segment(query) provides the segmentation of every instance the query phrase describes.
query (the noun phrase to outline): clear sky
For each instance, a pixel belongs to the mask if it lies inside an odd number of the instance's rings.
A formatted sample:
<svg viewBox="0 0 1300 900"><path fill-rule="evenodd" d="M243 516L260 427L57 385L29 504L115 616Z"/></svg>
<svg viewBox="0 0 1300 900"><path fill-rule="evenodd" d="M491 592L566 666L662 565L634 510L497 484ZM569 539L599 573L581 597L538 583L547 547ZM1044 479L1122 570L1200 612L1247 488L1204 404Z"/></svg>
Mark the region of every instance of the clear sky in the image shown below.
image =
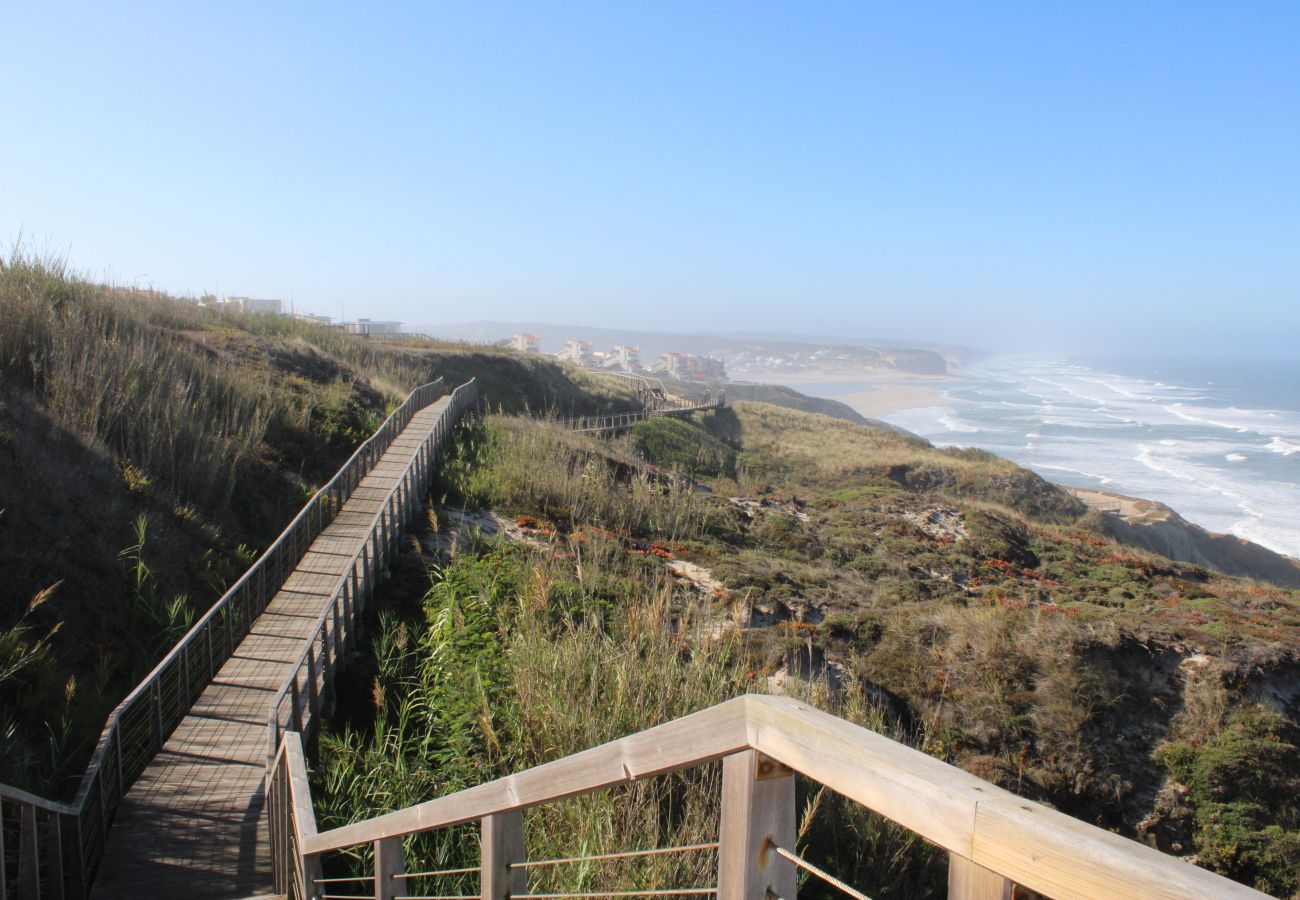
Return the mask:
<svg viewBox="0 0 1300 900"><path fill-rule="evenodd" d="M171 290L292 298L301 310L429 323L489 318L680 330L742 329L953 341L991 346L1262 352L1295 357L1300 328L1300 3L772 3L575 3L356 5L257 3L63 4L47 0L0 5L0 239L23 235L91 274Z"/></svg>

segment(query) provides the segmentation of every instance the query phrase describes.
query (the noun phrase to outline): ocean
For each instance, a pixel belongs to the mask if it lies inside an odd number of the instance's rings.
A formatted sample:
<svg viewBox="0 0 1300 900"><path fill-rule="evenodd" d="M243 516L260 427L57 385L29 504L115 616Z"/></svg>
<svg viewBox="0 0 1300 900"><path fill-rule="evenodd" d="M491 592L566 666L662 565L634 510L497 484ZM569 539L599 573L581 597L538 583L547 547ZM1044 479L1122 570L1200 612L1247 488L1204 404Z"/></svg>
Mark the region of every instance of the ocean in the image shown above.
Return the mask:
<svg viewBox="0 0 1300 900"><path fill-rule="evenodd" d="M1194 523L1213 531L1230 533L1300 559L1300 362L1002 356L990 358L961 371L961 377L941 385L942 404L898 411L880 417L941 445L971 446L993 451L1062 484L1104 490L1161 501ZM851 392L861 385L817 385L820 396Z"/></svg>

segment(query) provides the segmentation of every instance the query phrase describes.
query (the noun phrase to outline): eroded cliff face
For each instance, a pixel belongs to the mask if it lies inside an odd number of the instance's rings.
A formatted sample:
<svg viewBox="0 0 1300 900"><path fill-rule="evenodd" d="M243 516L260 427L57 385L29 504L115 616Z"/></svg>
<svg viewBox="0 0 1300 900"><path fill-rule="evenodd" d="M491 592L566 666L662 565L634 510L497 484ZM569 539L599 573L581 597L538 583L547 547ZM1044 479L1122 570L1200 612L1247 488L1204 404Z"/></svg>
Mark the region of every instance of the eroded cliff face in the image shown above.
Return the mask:
<svg viewBox="0 0 1300 900"><path fill-rule="evenodd" d="M1253 578L1289 588L1300 588L1300 563L1286 556L1232 535L1211 532L1186 520L1169 507L1157 502L1101 491L1073 490L1074 494L1099 512L1098 527L1116 540L1182 562L1188 562L1230 575Z"/></svg>

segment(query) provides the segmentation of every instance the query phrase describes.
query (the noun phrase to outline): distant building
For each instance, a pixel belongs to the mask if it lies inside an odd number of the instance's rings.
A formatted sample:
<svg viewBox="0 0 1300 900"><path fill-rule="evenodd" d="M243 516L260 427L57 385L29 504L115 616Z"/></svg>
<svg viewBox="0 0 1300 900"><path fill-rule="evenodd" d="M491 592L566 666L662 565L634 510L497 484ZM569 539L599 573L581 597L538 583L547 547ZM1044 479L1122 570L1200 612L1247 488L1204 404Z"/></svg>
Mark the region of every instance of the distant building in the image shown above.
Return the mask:
<svg viewBox="0 0 1300 900"><path fill-rule="evenodd" d="M639 346L617 346L609 356L609 367L625 372L631 373L643 371L644 367L641 361Z"/></svg>
<svg viewBox="0 0 1300 900"><path fill-rule="evenodd" d="M319 315L304 313L291 313L292 317L298 319L312 322L324 325L329 325L333 324L333 320L330 316L324 315Z"/></svg>
<svg viewBox="0 0 1300 900"><path fill-rule="evenodd" d="M269 298L255 298L239 296L229 296L222 299L227 308L236 308L245 313L258 314L267 314L280 315L285 313L286 309L285 300Z"/></svg>
<svg viewBox="0 0 1300 900"><path fill-rule="evenodd" d="M540 352L540 345L538 336L534 334L515 333L510 340L510 346L515 350L520 352L533 353Z"/></svg>
<svg viewBox="0 0 1300 900"><path fill-rule="evenodd" d="M705 381L725 381L727 377L722 360L680 353L662 353L658 363L653 367L653 371L660 371L680 380Z"/></svg>
<svg viewBox="0 0 1300 900"><path fill-rule="evenodd" d="M360 318L355 322L344 322L338 323L337 327L346 333L362 335L381 334L395 334L400 333L402 323L395 321L382 321Z"/></svg>
<svg viewBox="0 0 1300 900"><path fill-rule="evenodd" d="M110 287L110 292L119 299L138 300L161 300L172 299L162 291L132 287ZM175 298L184 302L193 302L180 298Z"/></svg>
<svg viewBox="0 0 1300 900"><path fill-rule="evenodd" d="M567 340L563 350L557 355L561 359L581 366L590 367L594 361L594 355L591 348L591 342L586 340Z"/></svg>

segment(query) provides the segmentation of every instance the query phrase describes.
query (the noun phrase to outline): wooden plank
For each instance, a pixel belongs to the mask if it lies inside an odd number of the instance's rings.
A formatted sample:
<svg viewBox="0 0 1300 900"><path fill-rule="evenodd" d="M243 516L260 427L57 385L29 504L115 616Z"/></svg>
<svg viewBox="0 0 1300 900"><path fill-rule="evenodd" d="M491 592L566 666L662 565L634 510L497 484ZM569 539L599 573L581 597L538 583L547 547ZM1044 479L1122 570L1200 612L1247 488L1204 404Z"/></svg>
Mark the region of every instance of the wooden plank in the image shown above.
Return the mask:
<svg viewBox="0 0 1300 900"><path fill-rule="evenodd" d="M1072 898L1166 898L1208 896L1227 898L1261 898L1265 895L1190 864L1019 797L952 766L791 699L751 695L744 698L753 746L949 850L1031 889L1060 900Z"/></svg>
<svg viewBox="0 0 1300 900"><path fill-rule="evenodd" d="M972 861L1000 873L1029 888L1059 900L1081 900L1101 897L1140 900L1179 900L1190 897L1239 898L1262 898L1263 894L1171 856L1005 792L981 803L976 816Z"/></svg>
<svg viewBox="0 0 1300 900"><path fill-rule="evenodd" d="M391 813L323 832L308 842L307 851L317 853L352 846L433 827L444 827L601 789L674 770L690 768L748 748L743 697L554 762Z"/></svg>

